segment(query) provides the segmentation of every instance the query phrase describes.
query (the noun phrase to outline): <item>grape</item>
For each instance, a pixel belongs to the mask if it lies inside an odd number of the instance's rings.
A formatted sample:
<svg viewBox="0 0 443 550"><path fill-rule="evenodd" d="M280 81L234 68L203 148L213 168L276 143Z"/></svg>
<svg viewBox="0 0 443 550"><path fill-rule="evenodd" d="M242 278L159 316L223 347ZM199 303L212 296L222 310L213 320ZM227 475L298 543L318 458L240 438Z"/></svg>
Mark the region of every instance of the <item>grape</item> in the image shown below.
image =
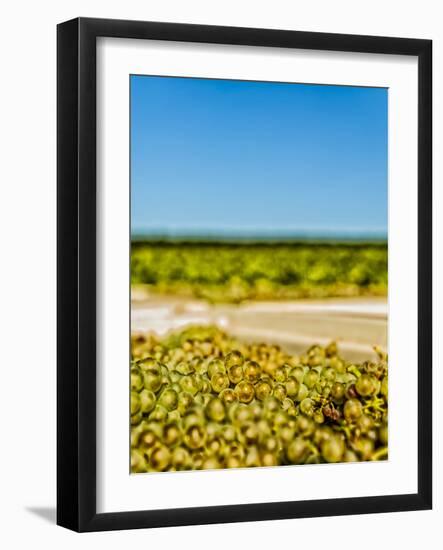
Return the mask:
<svg viewBox="0 0 443 550"><path fill-rule="evenodd" d="M338 462L342 459L345 450L345 446L344 442L340 437L335 435L335 436L329 438L324 441L321 446L321 452L323 457L326 461L331 463Z"/></svg>
<svg viewBox="0 0 443 550"><path fill-rule="evenodd" d="M299 357L287 355L281 347L265 344L240 344L218 329L211 327L191 327L159 339L149 334L133 337L130 373L131 473L306 464L383 460L387 458L388 429L387 376L387 356L379 353L380 361L351 364L339 357L336 343L323 347L316 345Z"/></svg>
<svg viewBox="0 0 443 550"><path fill-rule="evenodd" d="M137 367L132 367L131 370L131 390L134 391L139 392L144 386L143 376L139 368Z"/></svg>
<svg viewBox="0 0 443 550"><path fill-rule="evenodd" d="M270 396L272 391L272 387L270 383L269 382L265 380L260 380L255 386L255 395L257 399L261 401L265 400L268 396Z"/></svg>
<svg viewBox="0 0 443 550"><path fill-rule="evenodd" d="M291 376L289 377L288 377L285 383L286 392L289 397L295 397L297 396L300 389L300 383L295 377Z"/></svg>
<svg viewBox="0 0 443 550"><path fill-rule="evenodd" d="M206 406L206 414L208 419L219 423L223 421L225 417L225 409L222 399L215 397L210 400Z"/></svg>
<svg viewBox="0 0 443 550"><path fill-rule="evenodd" d="M370 375L366 374L362 374L357 380L355 384L355 388L358 393L363 397L367 397L371 395L375 392L376 388L376 380Z"/></svg>
<svg viewBox="0 0 443 550"><path fill-rule="evenodd" d="M302 463L307 456L309 450L306 441L303 439L298 437L289 444L286 452L289 462L293 464L298 464Z"/></svg>
<svg viewBox="0 0 443 550"><path fill-rule="evenodd" d="M352 422L357 420L363 413L363 409L360 401L355 398L347 400L344 406L344 414L345 418L348 422Z"/></svg>
<svg viewBox="0 0 443 550"><path fill-rule="evenodd" d="M250 382L244 381L240 381L237 385L235 389L238 396L240 402L245 403L250 403L254 397L255 393L254 390L254 386Z"/></svg>
<svg viewBox="0 0 443 550"><path fill-rule="evenodd" d="M161 394L158 400L158 403L163 406L169 411L173 410L177 407L178 403L178 395L175 390L171 388L166 388Z"/></svg>
<svg viewBox="0 0 443 550"><path fill-rule="evenodd" d="M257 382L260 376L261 372L261 371L260 367L258 363L254 361L248 361L245 365L243 369L243 375L245 380L251 383L253 383Z"/></svg>

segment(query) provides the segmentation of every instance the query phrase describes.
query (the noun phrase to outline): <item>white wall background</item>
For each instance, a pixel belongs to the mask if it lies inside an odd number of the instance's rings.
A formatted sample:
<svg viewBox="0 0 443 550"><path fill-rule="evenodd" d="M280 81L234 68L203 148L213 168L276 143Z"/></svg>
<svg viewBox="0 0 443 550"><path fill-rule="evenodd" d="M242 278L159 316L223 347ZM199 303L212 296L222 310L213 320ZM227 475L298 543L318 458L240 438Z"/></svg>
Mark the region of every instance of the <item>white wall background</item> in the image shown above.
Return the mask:
<svg viewBox="0 0 443 550"><path fill-rule="evenodd" d="M51 548L94 548L98 543L110 549L124 546L207 549L248 546L267 549L276 545L309 547L326 546L331 550L351 545L359 549L412 547L441 540L443 492L439 468L434 468L434 511L198 527L77 535L55 526L55 281L55 146L56 103L55 72L56 52L55 27L57 23L78 16L84 16L294 29L299 30L430 38L434 40L434 144L435 282L442 279L442 252L438 250L443 224L437 217L443 206L442 180L443 120L443 35L441 3L437 0L412 1L408 0L374 0L365 3L348 0L319 0L310 2L242 0L205 1L201 0L149 2L130 0L66 0L62 2L18 0L5 4L2 10L0 112L1 151L0 208L1 261L0 280L0 526L0 544L6 548L23 548L26 544ZM434 360L435 464L443 462L441 429L442 405L438 403L442 381L439 365L441 358L441 338L443 302L441 289L434 285Z"/></svg>

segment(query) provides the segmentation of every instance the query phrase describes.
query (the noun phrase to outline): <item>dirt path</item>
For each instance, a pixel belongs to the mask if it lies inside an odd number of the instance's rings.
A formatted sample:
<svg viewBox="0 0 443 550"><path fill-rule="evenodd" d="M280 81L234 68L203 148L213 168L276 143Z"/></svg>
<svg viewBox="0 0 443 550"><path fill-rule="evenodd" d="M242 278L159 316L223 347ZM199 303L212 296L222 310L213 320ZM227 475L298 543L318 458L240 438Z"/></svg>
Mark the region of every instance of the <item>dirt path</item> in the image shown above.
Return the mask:
<svg viewBox="0 0 443 550"><path fill-rule="evenodd" d="M241 339L252 341L265 341L280 344L290 352L298 353L314 343L325 344L332 340L337 340L344 355L352 360L366 360L373 356L372 346L377 345L387 349L387 302L383 299L329 299L321 301L267 302L246 303L240 305L210 304L193 300L169 297L152 297L151 299L132 300L131 317L132 332L151 331L161 334L191 324L215 324Z"/></svg>

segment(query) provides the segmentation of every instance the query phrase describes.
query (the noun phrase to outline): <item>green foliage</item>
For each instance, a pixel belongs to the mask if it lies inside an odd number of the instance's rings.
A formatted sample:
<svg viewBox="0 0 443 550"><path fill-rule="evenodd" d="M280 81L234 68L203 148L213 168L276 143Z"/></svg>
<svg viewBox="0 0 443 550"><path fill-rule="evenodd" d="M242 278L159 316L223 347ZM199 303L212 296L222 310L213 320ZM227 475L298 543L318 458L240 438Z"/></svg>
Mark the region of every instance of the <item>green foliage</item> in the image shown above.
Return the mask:
<svg viewBox="0 0 443 550"><path fill-rule="evenodd" d="M381 244L249 243L204 243L147 242L133 243L131 255L131 284L150 285L151 289L158 292L198 297L215 302L240 302L244 300L315 298L334 296L386 295L387 290L387 244Z"/></svg>

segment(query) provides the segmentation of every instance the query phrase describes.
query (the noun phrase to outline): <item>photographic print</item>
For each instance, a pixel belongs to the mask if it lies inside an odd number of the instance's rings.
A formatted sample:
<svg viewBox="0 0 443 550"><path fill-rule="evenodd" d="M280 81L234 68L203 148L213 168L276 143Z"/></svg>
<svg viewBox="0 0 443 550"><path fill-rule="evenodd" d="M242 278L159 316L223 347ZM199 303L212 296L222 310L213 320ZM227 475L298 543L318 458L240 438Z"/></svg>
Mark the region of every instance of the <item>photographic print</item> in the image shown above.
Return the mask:
<svg viewBox="0 0 443 550"><path fill-rule="evenodd" d="M388 357L387 353L388 295L388 90L383 88L275 82L130 75L131 284L131 324L130 399L130 473L282 466L388 460Z"/></svg>

